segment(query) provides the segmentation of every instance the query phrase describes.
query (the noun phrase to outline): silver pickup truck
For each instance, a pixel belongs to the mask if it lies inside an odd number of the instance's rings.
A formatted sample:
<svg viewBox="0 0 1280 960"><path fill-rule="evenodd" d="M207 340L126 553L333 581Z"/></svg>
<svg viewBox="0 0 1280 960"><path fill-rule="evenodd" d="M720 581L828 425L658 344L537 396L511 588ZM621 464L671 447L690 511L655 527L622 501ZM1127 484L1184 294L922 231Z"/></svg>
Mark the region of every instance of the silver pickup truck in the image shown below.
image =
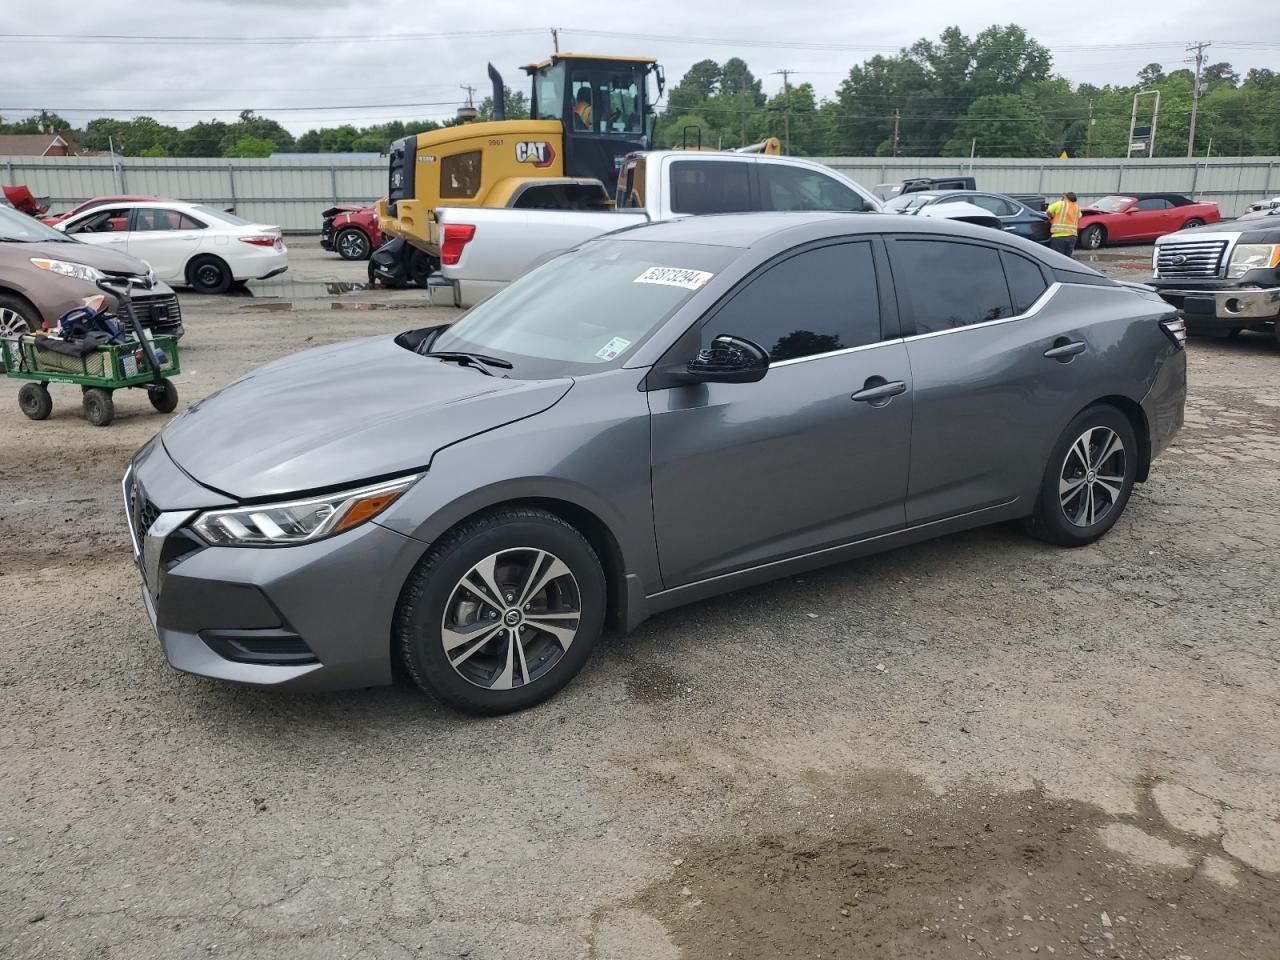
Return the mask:
<svg viewBox="0 0 1280 960"><path fill-rule="evenodd" d="M603 233L647 221L703 214L769 210L880 211L881 203L860 186L831 169L811 161L757 154L667 151L628 155L620 171L613 208L592 210L493 208L440 208L437 213L441 231L442 270L427 282L432 304L468 307L491 295L531 267Z"/></svg>

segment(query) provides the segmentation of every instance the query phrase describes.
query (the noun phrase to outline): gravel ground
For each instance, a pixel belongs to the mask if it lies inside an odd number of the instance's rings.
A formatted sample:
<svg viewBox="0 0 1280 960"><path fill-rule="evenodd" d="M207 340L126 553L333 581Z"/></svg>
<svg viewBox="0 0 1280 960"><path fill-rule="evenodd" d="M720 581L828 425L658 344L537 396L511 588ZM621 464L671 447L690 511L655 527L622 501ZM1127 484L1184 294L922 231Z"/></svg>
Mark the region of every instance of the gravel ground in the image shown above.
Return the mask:
<svg viewBox="0 0 1280 960"><path fill-rule="evenodd" d="M76 389L54 386L54 418L32 424L16 410L17 383L3 381L0 533L0 956L7 958L408 958L1000 957L1273 958L1280 955L1280 560L1280 345L1248 333L1233 341L1193 340L1187 426L1106 540L1077 552L1050 548L1003 526L966 533L695 605L654 619L630 637L602 645L580 678L550 704L511 718L480 720L454 715L407 687L289 697L178 674L166 666L140 606L117 489L126 458L164 422L138 393L121 397L117 423L97 430L80 419ZM317 344L412 327L453 313L421 307L420 292L345 292L333 285L363 279L363 270L295 240L290 283L260 284L253 297L182 297L190 331L183 343L182 408L266 360ZM1093 258L1115 276L1142 277L1150 248L1129 248Z"/></svg>

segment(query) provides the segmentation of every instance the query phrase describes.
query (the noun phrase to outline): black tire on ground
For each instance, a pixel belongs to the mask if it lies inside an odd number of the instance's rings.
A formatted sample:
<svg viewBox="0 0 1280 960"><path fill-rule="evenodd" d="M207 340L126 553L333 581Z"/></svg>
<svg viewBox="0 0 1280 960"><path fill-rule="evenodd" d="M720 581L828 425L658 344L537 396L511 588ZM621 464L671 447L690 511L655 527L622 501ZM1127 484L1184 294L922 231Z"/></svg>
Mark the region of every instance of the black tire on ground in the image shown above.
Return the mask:
<svg viewBox="0 0 1280 960"><path fill-rule="evenodd" d="M45 420L50 416L52 409L52 402L47 384L38 382L28 382L23 384L19 391L19 405L24 415L33 420Z"/></svg>
<svg viewBox="0 0 1280 960"><path fill-rule="evenodd" d="M221 294L230 289L234 279L228 265L218 257L210 255L203 255L193 258L188 264L185 272L188 283L198 292L210 294Z"/></svg>
<svg viewBox="0 0 1280 960"><path fill-rule="evenodd" d="M1188 229L1205 225L1205 220L1199 218L1191 218L1183 224L1183 229Z"/></svg>
<svg viewBox="0 0 1280 960"><path fill-rule="evenodd" d="M1028 533L1040 539L1065 547L1079 547L1095 542L1112 528L1124 511L1133 487L1140 453L1132 424L1122 412L1109 404L1099 403L1086 408L1071 421L1053 448L1045 468L1035 512L1024 525ZM1118 440L1119 449L1111 445Z"/></svg>
<svg viewBox="0 0 1280 960"><path fill-rule="evenodd" d="M84 415L87 421L95 426L104 427L110 424L114 417L114 404L110 390L95 387L83 390L82 404Z"/></svg>
<svg viewBox="0 0 1280 960"><path fill-rule="evenodd" d="M1085 249L1092 250L1101 248L1105 241L1105 229L1099 225L1095 224L1087 227L1080 233L1080 248Z"/></svg>
<svg viewBox="0 0 1280 960"><path fill-rule="evenodd" d="M169 413L176 409L179 398L176 386L168 378L162 378L161 383L163 389L159 390L148 389L148 397L154 409L162 413Z"/></svg>
<svg viewBox="0 0 1280 960"><path fill-rule="evenodd" d="M510 507L492 511L459 525L439 540L413 571L401 592L392 633L405 668L420 688L458 710L475 714L494 715L528 708L554 695L578 674L603 630L606 601L605 577L598 557L579 532L559 517L536 508ZM489 557L533 554L541 558L540 550L567 566L578 617L546 621L553 624L578 624L566 647L549 644L550 634L541 635L536 626L530 627L530 647L503 626L506 616L521 619L521 611L536 610L541 596L550 610L550 594L533 591L522 609L518 599L501 617L493 604L472 604L472 626L482 623L482 611L494 606L492 619L498 635L475 646L475 661L506 662L509 688L500 689L500 681L488 687L463 676L445 649L446 615L456 624L463 624L452 601L469 592L458 593L464 579ZM493 578L506 593L504 605L529 582L504 570L501 561L493 567ZM519 683L510 666L518 650L520 671L530 680ZM537 657L547 664L540 676ZM532 625L537 613L528 613ZM518 635L526 636L523 623Z"/></svg>
<svg viewBox="0 0 1280 960"><path fill-rule="evenodd" d="M33 332L40 328L41 317L32 304L19 297L0 293L0 338L15 338L24 333Z"/></svg>
<svg viewBox="0 0 1280 960"><path fill-rule="evenodd" d="M409 280L419 287L425 289L429 278L434 271L434 261L429 255L415 247L409 255L408 268Z"/></svg>
<svg viewBox="0 0 1280 960"><path fill-rule="evenodd" d="M343 260L368 260L372 251L372 245L367 234L357 227L350 227L340 231L334 238L333 247Z"/></svg>

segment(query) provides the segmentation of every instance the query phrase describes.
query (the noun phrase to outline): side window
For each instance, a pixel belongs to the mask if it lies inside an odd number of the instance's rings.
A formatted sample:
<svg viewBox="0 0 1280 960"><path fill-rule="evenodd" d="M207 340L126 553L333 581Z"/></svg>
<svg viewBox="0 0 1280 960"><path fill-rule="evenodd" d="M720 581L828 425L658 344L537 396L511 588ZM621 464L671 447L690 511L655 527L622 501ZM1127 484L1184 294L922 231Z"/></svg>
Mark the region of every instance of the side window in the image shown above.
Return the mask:
<svg viewBox="0 0 1280 960"><path fill-rule="evenodd" d="M891 244L891 261L900 302L906 305L913 320L916 335L961 327L1013 315L1011 299L997 249L967 243L937 239L928 240L898 239Z"/></svg>
<svg viewBox="0 0 1280 960"><path fill-rule="evenodd" d="M127 231L130 211L125 209L104 209L96 211L66 229L66 233L73 234L109 233Z"/></svg>
<svg viewBox="0 0 1280 960"><path fill-rule="evenodd" d="M762 181L762 190L765 196L764 209L779 211L814 210L863 211L867 209L866 201L855 191L833 178L818 171L783 164L761 163L756 167Z"/></svg>
<svg viewBox="0 0 1280 960"><path fill-rule="evenodd" d="M134 230L140 232L177 230L181 215L176 211L159 209L139 208L135 214Z"/></svg>
<svg viewBox="0 0 1280 960"><path fill-rule="evenodd" d="M1135 209L1143 211L1157 211L1170 208L1172 205L1169 201L1162 198L1146 198L1138 200L1135 205Z"/></svg>
<svg viewBox="0 0 1280 960"><path fill-rule="evenodd" d="M441 186L440 197L453 199L474 197L479 191L481 179L481 151L472 151L443 158L440 165Z"/></svg>
<svg viewBox="0 0 1280 960"><path fill-rule="evenodd" d="M745 212L751 209L749 166L747 162L679 160L671 163L670 172L671 194L671 208L673 212L687 214Z"/></svg>
<svg viewBox="0 0 1280 960"><path fill-rule="evenodd" d="M1020 210L1020 206L1007 198L989 195L976 195L971 199L975 204L986 209L995 215L1001 217L1015 216Z"/></svg>
<svg viewBox="0 0 1280 960"><path fill-rule="evenodd" d="M1020 255L1005 251L1002 255L1008 284L1012 299L1012 308L1015 315L1025 313L1045 291L1048 285L1039 267L1029 259Z"/></svg>
<svg viewBox="0 0 1280 960"><path fill-rule="evenodd" d="M178 229L185 230L199 230L208 228L206 224L185 213L178 213Z"/></svg>
<svg viewBox="0 0 1280 960"><path fill-rule="evenodd" d="M837 244L804 251L766 268L743 287L702 326L702 348L707 348L716 336L731 335L749 338L767 349L774 362L809 356L877 342L881 337L879 303L872 250L868 242Z"/></svg>

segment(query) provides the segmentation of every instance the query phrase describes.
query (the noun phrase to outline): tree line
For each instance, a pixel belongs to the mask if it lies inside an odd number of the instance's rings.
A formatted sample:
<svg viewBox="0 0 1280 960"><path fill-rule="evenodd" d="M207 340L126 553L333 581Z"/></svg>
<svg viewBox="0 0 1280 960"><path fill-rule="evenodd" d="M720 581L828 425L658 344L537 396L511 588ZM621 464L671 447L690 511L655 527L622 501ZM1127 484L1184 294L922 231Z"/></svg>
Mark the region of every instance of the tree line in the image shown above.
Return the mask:
<svg viewBox="0 0 1280 960"><path fill-rule="evenodd" d="M788 141L791 154L817 156L958 156L1009 157L1117 157L1126 156L1134 92L1156 90L1161 94L1155 156L1186 156L1195 76L1186 66L1166 72L1161 63L1146 64L1129 85L1075 84L1054 72L1051 52L1016 25L994 26L971 37L952 26L935 40L921 39L894 55L878 55L851 68L831 97L819 98L811 81L793 82L789 70L776 94L766 94L763 81L741 58L699 61L670 89L655 128L657 146L692 144L724 148L754 143L772 135ZM312 129L295 137L277 121L246 110L234 121L207 120L182 130L145 116L126 120L99 118L72 132L78 147L137 156L212 157L262 157L277 152L384 152L394 139L460 122L398 121L361 126L350 124ZM1280 72L1254 68L1242 77L1229 63L1216 62L1203 67L1194 147L1195 155L1280 155ZM8 125L0 118L0 133L62 132L72 126L56 114L46 112ZM505 98L508 119L528 117L526 94L508 89ZM478 120L492 117L492 100L486 97L478 106Z"/></svg>

